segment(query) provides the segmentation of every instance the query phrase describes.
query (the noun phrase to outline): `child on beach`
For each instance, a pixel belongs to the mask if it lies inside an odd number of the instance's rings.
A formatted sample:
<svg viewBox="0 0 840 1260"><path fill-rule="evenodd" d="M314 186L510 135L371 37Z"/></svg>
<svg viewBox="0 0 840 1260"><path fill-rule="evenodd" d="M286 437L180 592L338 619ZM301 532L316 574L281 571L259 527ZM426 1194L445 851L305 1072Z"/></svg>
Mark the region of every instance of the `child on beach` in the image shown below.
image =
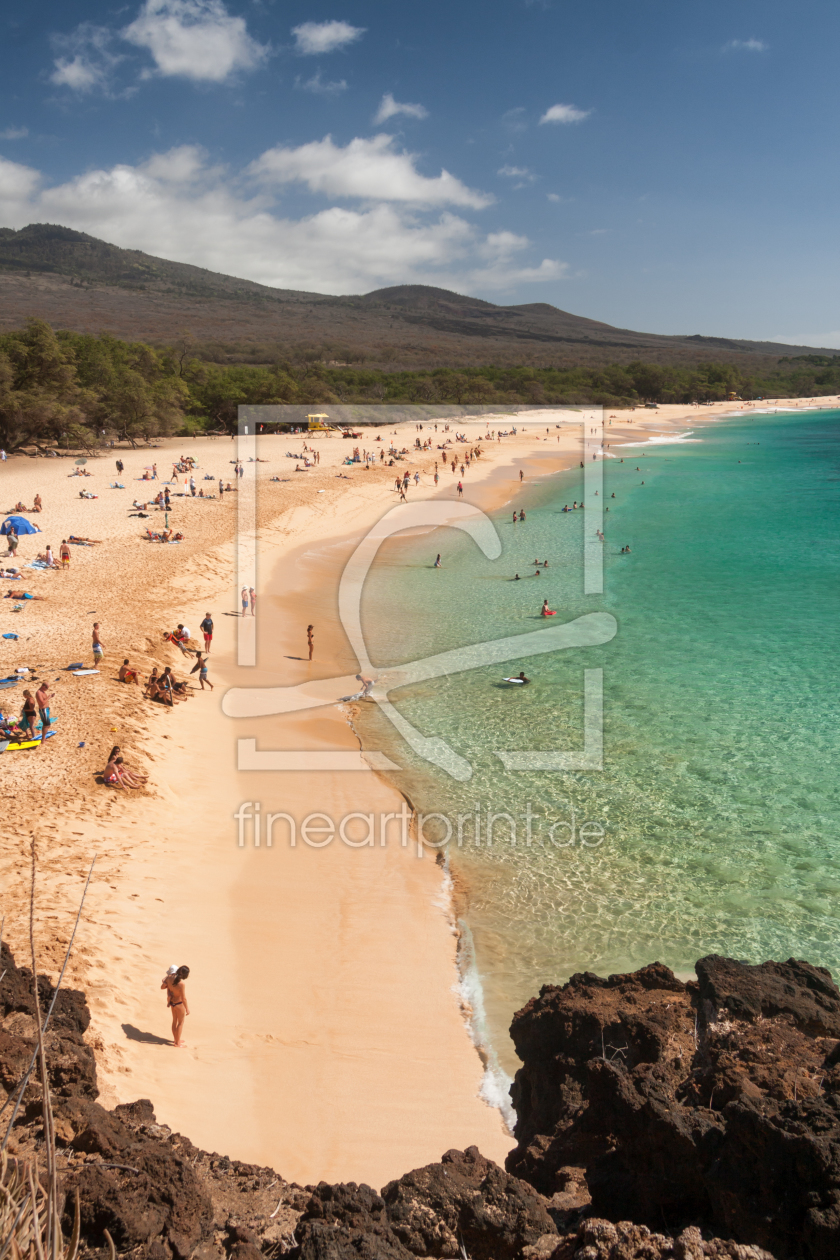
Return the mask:
<svg viewBox="0 0 840 1260"><path fill-rule="evenodd" d="M181 1035L185 1018L190 1012L187 1004L184 981L189 977L190 971L189 967L184 965L178 967L171 965L161 983L161 989L167 991L167 1006L172 1012L172 1028L173 1040L175 1047L182 1048L187 1044L181 1040Z"/></svg>

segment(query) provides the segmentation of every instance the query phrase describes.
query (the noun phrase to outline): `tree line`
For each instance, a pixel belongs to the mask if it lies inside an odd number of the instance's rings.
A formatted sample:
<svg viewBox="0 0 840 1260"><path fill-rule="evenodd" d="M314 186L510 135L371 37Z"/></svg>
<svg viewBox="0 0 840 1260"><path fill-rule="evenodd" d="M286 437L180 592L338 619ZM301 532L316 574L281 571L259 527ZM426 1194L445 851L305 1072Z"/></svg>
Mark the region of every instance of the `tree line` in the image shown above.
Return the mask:
<svg viewBox="0 0 840 1260"><path fill-rule="evenodd" d="M293 403L306 406L363 403L407 403L503 406L519 404L632 406L647 402L687 403L725 400L732 394L744 399L826 395L840 392L840 357L809 355L768 361L747 367L732 362L671 365L641 361L601 366L433 368L413 370L390 370L357 366L330 366L305 353L267 365L210 363L195 353L187 339L169 348L53 329L43 321L31 320L24 329L0 335L0 444L9 452L23 446L93 448L106 436L136 443L160 436L199 431L234 432L239 405Z"/></svg>

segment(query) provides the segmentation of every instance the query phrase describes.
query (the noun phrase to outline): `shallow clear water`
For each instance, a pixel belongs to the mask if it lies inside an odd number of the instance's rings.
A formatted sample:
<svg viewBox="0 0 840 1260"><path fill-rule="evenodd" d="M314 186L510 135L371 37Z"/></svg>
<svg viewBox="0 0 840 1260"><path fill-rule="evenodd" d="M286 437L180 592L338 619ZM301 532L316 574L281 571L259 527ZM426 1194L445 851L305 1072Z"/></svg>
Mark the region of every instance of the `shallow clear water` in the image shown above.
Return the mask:
<svg viewBox="0 0 840 1260"><path fill-rule="evenodd" d="M681 972L712 950L753 961L798 956L840 971L840 733L837 716L840 603L840 412L734 420L694 432L697 443L631 447L605 465L605 595L582 595L582 513L561 514L561 506L583 496L578 469L526 490L527 522L513 527L509 508L495 517L504 548L501 559L487 562L471 541L451 529L392 545L382 551L365 594L365 625L373 661L384 664L541 627L542 597L559 610L558 621L603 608L615 614L620 629L610 645L554 653L424 683L392 695L402 713L425 734L440 736L473 764L473 779L461 784L413 755L374 706L365 706L361 730L366 746L382 748L404 768L392 777L420 811L464 815L481 805L481 846L467 818L447 849L470 889L466 917L484 997L486 1033L508 1070L516 1063L506 1035L511 1014L546 982L562 981L576 970L621 971L658 959ZM604 670L604 769L596 773L507 772L494 751L582 747L584 668ZM509 842L510 824L497 820L492 847L486 846L486 811L514 816L517 843ZM524 669L534 682L524 689L500 685L501 676ZM580 843L580 823L601 823L604 839ZM567 824L548 836L548 825L575 817L574 843ZM532 578L534 557L551 562L539 579ZM443 552L444 569L432 569L435 552ZM531 805L531 845L523 816Z"/></svg>

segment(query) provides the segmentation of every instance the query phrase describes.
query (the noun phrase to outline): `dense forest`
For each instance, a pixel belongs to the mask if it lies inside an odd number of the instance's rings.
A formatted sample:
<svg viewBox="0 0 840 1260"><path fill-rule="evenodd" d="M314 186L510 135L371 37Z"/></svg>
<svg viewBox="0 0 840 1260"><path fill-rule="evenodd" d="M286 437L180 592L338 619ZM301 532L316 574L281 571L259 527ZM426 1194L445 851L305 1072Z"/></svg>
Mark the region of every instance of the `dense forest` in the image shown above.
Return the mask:
<svg viewBox="0 0 840 1260"><path fill-rule="evenodd" d="M288 356L269 364L218 364L201 357L200 350L187 340L162 348L113 338L53 330L46 322L32 319L24 329L0 335L0 443L8 452L27 445L92 448L106 435L135 443L156 436L203 431L234 431L239 404L293 403L303 405L398 403L477 405L491 407L547 404L629 406L647 402L684 403L724 400L732 394L744 399L827 395L840 392L840 358L813 354L775 360L772 365L750 370L733 363L664 364L641 361L603 366L439 368L409 371L330 364L326 351L316 346L289 350Z"/></svg>

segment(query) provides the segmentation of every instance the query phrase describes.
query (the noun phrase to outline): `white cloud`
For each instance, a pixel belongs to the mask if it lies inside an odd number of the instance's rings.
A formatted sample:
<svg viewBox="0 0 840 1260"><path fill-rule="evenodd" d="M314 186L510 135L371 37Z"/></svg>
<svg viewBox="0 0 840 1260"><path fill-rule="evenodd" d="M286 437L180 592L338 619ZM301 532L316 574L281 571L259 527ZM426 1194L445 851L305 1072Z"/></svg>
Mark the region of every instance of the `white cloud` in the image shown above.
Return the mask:
<svg viewBox="0 0 840 1260"><path fill-rule="evenodd" d="M557 203L561 202L562 200L561 196L555 193L547 193L547 199L552 202Z"/></svg>
<svg viewBox="0 0 840 1260"><path fill-rule="evenodd" d="M526 111L524 107L516 107L507 111L502 117L502 124L505 130L512 133L519 133L527 130Z"/></svg>
<svg viewBox="0 0 840 1260"><path fill-rule="evenodd" d="M537 176L527 168L506 164L497 171L497 175L506 178L513 179L517 181L512 187L516 190L527 186L536 182Z"/></svg>
<svg viewBox="0 0 840 1260"><path fill-rule="evenodd" d="M9 126L0 132L0 139L7 140L14 140L26 138L29 134L28 128L22 127Z"/></svg>
<svg viewBox="0 0 840 1260"><path fill-rule="evenodd" d="M754 38L744 40L732 39L725 44L722 50L724 52L743 51L760 53L768 50L768 44L764 41Z"/></svg>
<svg viewBox="0 0 840 1260"><path fill-rule="evenodd" d="M366 28L355 27L345 21L334 21L318 22L306 22L291 29L296 41L296 51L303 55L319 55L333 52L358 40L364 32Z"/></svg>
<svg viewBox="0 0 840 1260"><path fill-rule="evenodd" d="M270 50L250 37L244 18L230 16L221 0L146 0L138 17L120 33L125 40L148 51L154 60L157 73L163 76L179 76L198 81L223 82L238 70L254 69L264 62Z"/></svg>
<svg viewBox="0 0 840 1260"><path fill-rule="evenodd" d="M302 81L298 77L295 82L295 86L317 95L335 95L347 89L347 83L344 79L337 81L323 81L320 70L308 80Z"/></svg>
<svg viewBox="0 0 840 1260"><path fill-rule="evenodd" d="M106 90L113 70L123 58L111 50L113 35L109 29L85 21L68 35L55 35L51 42L60 55L56 58L50 80L54 85L82 93L90 92L95 89Z"/></svg>
<svg viewBox="0 0 840 1260"><path fill-rule="evenodd" d="M380 124L397 115L403 115L419 119L425 119L428 115L428 111L422 104L401 103L396 101L391 93L386 93L383 97L374 119L375 124Z"/></svg>
<svg viewBox="0 0 840 1260"><path fill-rule="evenodd" d="M377 201L399 201L429 206L449 204L479 209L491 204L492 198L468 187L444 170L435 178L425 177L416 170L414 154L394 151L394 136L379 134L369 139L355 138L344 148L334 144L330 136L295 148L278 147L267 151L249 169L258 178L281 183L302 183L312 192L334 197L362 198Z"/></svg>
<svg viewBox="0 0 840 1260"><path fill-rule="evenodd" d="M38 171L0 158L0 221L16 228L34 221L61 223L120 245L272 285L331 293L357 293L395 283L427 283L467 291L508 289L519 283L557 280L565 274L565 264L547 259L532 267L525 256L531 245L525 237L507 231L483 234L472 224L450 211L423 216L406 206L377 203L360 210L334 206L298 219L280 217L274 210L270 191L262 187L254 194L251 174L245 184L237 173L209 165L200 150L187 146L154 156L142 166L121 165L85 173L60 185L46 188Z"/></svg>
<svg viewBox="0 0 840 1260"><path fill-rule="evenodd" d="M570 124L582 121L591 114L592 110L582 110L574 106L565 104L555 104L544 113L539 120L540 124L554 123L559 124Z"/></svg>

